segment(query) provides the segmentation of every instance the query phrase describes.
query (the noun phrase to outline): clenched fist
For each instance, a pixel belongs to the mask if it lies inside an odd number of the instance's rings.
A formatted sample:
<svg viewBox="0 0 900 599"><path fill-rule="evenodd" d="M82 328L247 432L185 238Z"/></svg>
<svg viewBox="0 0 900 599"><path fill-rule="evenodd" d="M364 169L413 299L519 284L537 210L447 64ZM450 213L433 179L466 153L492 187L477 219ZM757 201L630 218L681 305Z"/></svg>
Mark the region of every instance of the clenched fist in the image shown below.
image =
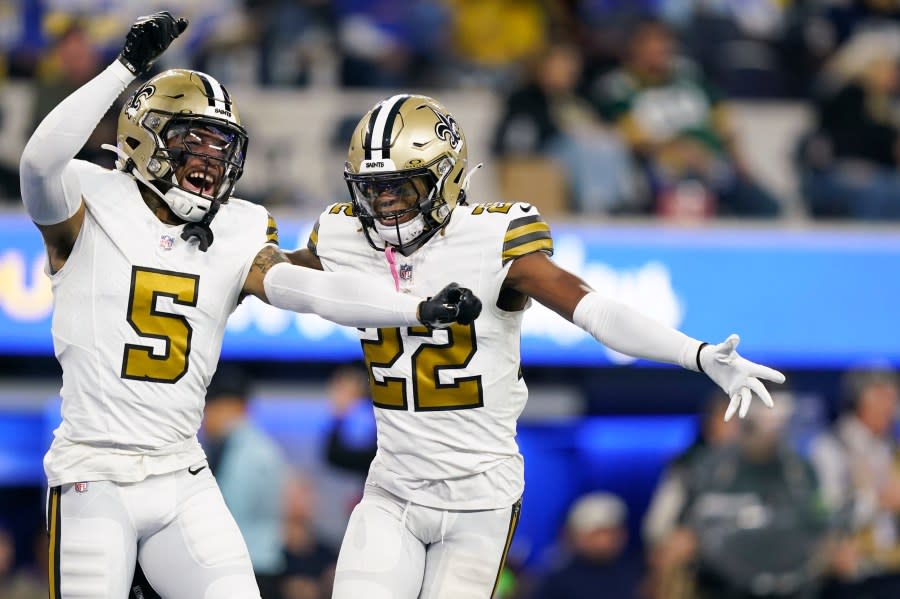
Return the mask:
<svg viewBox="0 0 900 599"><path fill-rule="evenodd" d="M446 328L455 323L466 325L471 324L479 316L482 306L481 302L469 288L459 287L457 283L450 283L434 296L427 299L419 304L418 317L420 322L431 328Z"/></svg>
<svg viewBox="0 0 900 599"><path fill-rule="evenodd" d="M179 36L188 26L188 21L184 18L174 18L167 10L146 16L139 17L137 21L133 24L127 36L123 49L117 59L135 75L140 75L148 71L157 58L166 50L173 40Z"/></svg>

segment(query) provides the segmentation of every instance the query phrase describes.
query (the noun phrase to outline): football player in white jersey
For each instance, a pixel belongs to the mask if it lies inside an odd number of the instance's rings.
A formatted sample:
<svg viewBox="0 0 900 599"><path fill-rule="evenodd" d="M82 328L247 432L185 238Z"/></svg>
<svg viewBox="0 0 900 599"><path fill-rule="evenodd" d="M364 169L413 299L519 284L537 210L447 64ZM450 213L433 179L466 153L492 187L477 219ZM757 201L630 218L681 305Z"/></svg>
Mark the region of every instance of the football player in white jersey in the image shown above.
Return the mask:
<svg viewBox="0 0 900 599"><path fill-rule="evenodd" d="M455 321L472 322L481 306L469 290L449 285L426 302L369 276L324 273L292 265L277 247L277 227L264 208L229 196L242 170L248 141L232 97L213 77L187 70L168 70L142 85L121 111L117 137L118 169L109 170L73 159L109 106L134 78L148 67L188 25L185 20L161 12L138 20L131 28L121 55L113 64L58 105L37 128L22 154L20 167L23 203L45 240L54 299L52 330L55 352L63 370L62 421L44 461L49 486L50 580L51 597L125 598L138 559L149 581L166 599L259 598L246 547L208 468L196 435L202 418L205 389L216 367L227 318L245 295L254 295L280 308L318 314L349 326L446 326Z"/></svg>
<svg viewBox="0 0 900 599"><path fill-rule="evenodd" d="M743 417L754 392L769 406L772 400L759 378L782 382L783 374L738 356L736 335L715 346L700 342L604 297L551 260L551 232L534 206L521 203L473 204L467 201L467 149L465 135L452 115L434 99L418 95L396 95L377 104L363 117L352 136L344 172L352 201L331 206L322 213L306 248L288 254L294 263L336 272L380 272L402 290L413 292L430 288L438 277L450 276L473 290L485 304L476 321L433 332L420 327L366 329L359 333L368 368L377 423L378 447L362 499L352 513L339 555L333 599L490 598L517 523L523 487L523 462L515 440L516 422L528 394L521 375L519 346L522 315L532 297L619 352L704 372L733 398L727 418L739 408Z"/></svg>

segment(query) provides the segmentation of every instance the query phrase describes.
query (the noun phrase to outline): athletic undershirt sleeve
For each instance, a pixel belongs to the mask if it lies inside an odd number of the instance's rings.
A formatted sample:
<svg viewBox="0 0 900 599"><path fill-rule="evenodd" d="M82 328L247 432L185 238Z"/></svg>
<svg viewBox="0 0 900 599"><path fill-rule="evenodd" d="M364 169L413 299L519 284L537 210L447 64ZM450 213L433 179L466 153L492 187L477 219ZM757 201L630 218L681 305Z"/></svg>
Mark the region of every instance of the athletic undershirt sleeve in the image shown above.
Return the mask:
<svg viewBox="0 0 900 599"><path fill-rule="evenodd" d="M643 315L636 311L618 302L613 301L596 292L590 292L581 299L573 312L573 322L609 348L634 357L679 365L689 370L698 371L697 355L701 342Z"/></svg>
<svg viewBox="0 0 900 599"><path fill-rule="evenodd" d="M423 298L396 292L393 287L371 277L349 273L325 272L286 263L278 263L267 272L263 282L268 303L276 307L296 312L316 314L341 325L357 327L383 327L412 326L420 324L417 317L418 307Z"/></svg>
<svg viewBox="0 0 900 599"><path fill-rule="evenodd" d="M63 222L76 213L81 203L81 194L76 175L66 167L80 150L110 106L135 78L118 60L111 65L90 81L67 97L46 116L29 139L20 159L20 173L21 193L26 210L33 221L40 225L50 225Z"/></svg>

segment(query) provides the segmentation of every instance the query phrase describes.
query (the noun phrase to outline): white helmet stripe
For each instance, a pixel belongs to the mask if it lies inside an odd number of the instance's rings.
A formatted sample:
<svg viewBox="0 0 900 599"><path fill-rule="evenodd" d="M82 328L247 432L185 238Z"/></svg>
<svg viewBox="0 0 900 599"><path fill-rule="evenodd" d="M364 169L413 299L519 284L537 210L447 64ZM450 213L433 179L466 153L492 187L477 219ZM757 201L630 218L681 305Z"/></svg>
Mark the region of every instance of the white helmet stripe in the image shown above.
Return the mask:
<svg viewBox="0 0 900 599"><path fill-rule="evenodd" d="M208 94L212 96L210 102L210 106L214 106L216 101L223 103L226 110L231 110L231 102L230 97L224 87L214 78L206 73L197 73L203 84Z"/></svg>
<svg viewBox="0 0 900 599"><path fill-rule="evenodd" d="M212 86L214 97L225 104L226 109L230 110L230 99L227 93L222 85L214 78L212 76L206 75L210 82Z"/></svg>
<svg viewBox="0 0 900 599"><path fill-rule="evenodd" d="M390 153L389 147L385 147L385 135L389 136L393 128L393 125L400 106L410 96L406 94L399 94L385 100L381 103L372 131L371 139L372 149L372 159L380 159L389 157Z"/></svg>

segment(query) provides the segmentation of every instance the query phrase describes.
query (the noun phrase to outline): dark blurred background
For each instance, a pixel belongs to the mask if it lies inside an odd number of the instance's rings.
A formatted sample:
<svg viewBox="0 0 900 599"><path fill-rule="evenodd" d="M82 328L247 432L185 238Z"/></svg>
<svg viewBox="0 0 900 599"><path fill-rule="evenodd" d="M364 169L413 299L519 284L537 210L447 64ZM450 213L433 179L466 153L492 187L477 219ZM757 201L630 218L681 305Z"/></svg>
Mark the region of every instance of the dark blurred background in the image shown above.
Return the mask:
<svg viewBox="0 0 900 599"><path fill-rule="evenodd" d="M329 203L347 200L341 174L347 140L361 114L375 101L403 90L432 94L452 111L468 136L470 162L486 164L471 185L472 202L527 201L538 206L553 228L558 261L606 293L692 335L715 343L738 331L744 354L788 373L774 411L755 409L744 424L720 424L725 398L701 375L623 360L540 306L529 310L523 332L524 373L532 393L518 430L528 480L522 519L497 596L507 598L900 597L900 454L897 447L900 263L900 139L900 3L893 0L197 0L24 0L0 2L0 597L45 597L42 455L59 418L59 371L50 346L50 296L39 235L24 214L18 194L18 156L33 128L53 106L113 60L134 17L164 8L191 19L191 26L155 66L204 69L229 88L251 137L248 163L236 195L268 206L280 223L282 247L303 247L316 215ZM327 598L336 549L374 451L374 427L356 335L313 317L294 317L248 300L231 318L203 439L224 493L247 537L278 527L278 547L248 542L266 598ZM98 147L114 139L117 103L78 157L112 166L112 155Z"/></svg>

